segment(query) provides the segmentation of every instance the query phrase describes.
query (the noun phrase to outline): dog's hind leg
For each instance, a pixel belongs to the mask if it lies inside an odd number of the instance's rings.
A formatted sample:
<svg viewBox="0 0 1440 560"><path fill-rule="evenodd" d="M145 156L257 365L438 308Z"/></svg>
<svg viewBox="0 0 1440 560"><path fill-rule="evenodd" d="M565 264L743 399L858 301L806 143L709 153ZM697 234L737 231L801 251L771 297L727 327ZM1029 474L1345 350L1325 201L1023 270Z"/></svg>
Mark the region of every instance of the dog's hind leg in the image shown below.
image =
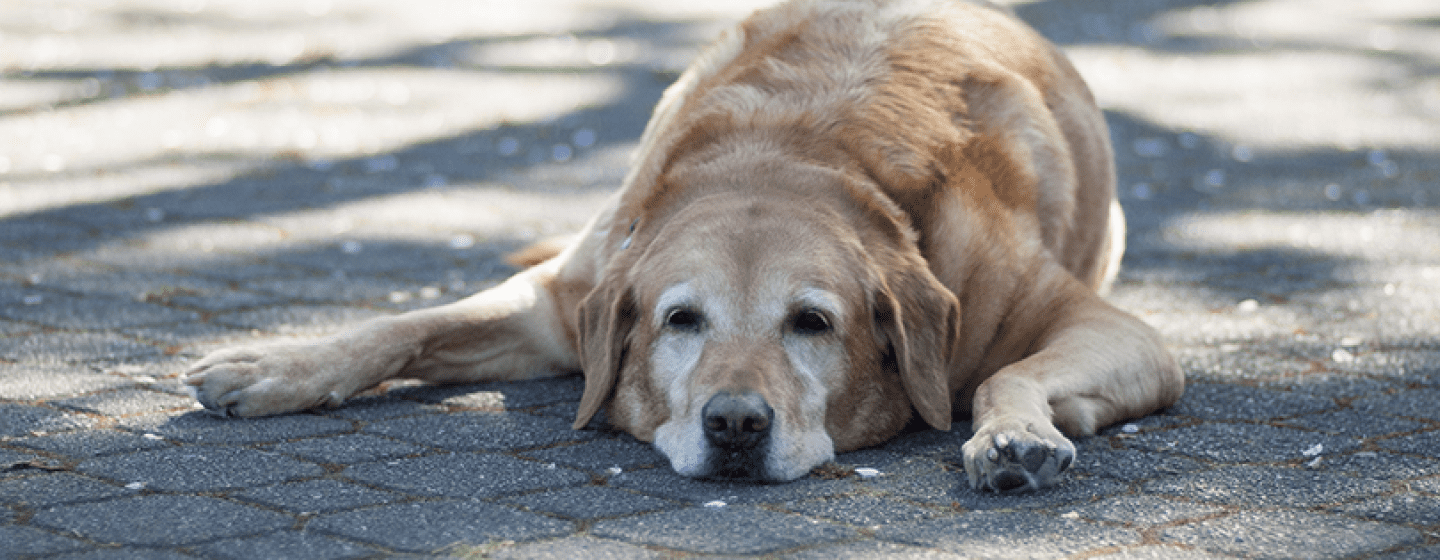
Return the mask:
<svg viewBox="0 0 1440 560"><path fill-rule="evenodd" d="M569 311L586 287L565 284L556 279L563 263L557 258L522 272L498 286L452 304L371 320L339 333L309 341L285 341L221 350L204 357L185 373L184 383L201 404L217 414L249 417L279 414L321 406L336 406L355 393L396 377L443 382L526 379L579 370Z"/></svg>

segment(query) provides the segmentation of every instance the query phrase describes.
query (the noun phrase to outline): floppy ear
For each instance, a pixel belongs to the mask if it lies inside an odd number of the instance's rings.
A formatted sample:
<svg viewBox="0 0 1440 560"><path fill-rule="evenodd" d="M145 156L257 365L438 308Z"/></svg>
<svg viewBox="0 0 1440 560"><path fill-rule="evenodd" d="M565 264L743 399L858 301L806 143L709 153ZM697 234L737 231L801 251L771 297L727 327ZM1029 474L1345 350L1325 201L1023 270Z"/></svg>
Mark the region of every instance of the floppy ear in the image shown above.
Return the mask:
<svg viewBox="0 0 1440 560"><path fill-rule="evenodd" d="M635 309L633 293L620 274L608 274L604 280L582 300L578 313L578 344L585 385L573 428L582 429L610 397L625 359L627 341L635 322Z"/></svg>
<svg viewBox="0 0 1440 560"><path fill-rule="evenodd" d="M951 346L958 331L958 302L953 294L940 283L923 264L911 263L887 275L882 286L875 293L875 318L881 333L891 346L904 389L914 407L928 424L939 430L949 430L952 407L948 366Z"/></svg>

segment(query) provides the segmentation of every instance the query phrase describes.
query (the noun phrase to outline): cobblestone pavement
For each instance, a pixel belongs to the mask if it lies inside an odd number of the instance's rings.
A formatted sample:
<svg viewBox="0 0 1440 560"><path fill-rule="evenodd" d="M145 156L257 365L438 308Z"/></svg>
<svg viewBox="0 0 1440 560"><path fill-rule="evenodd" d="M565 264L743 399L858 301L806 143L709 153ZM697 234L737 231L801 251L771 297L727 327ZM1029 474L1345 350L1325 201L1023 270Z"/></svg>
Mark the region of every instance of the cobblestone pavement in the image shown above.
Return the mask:
<svg viewBox="0 0 1440 560"><path fill-rule="evenodd" d="M782 485L715 484L679 479L650 448L618 433L567 429L581 388L578 379L452 387L400 387L324 412L255 420L218 420L199 412L178 388L177 372L204 352L234 343L324 333L361 319L451 301L511 274L498 256L535 238L574 229L620 177L651 104L703 41L751 7L735 1L543 0L6 0L0 12L0 558L328 558L388 556L633 557L772 555L782 557L1372 557L1417 559L1440 556L1440 175L1440 6L1429 0L1121 0L1021 2L1016 11L1066 48L1096 89L1112 125L1132 232L1126 267L1113 299L1164 331L1192 383L1176 407L1077 441L1081 459L1060 487L1028 495L997 496L970 491L957 458L969 427L912 433L875 449L842 455L827 472Z"/></svg>

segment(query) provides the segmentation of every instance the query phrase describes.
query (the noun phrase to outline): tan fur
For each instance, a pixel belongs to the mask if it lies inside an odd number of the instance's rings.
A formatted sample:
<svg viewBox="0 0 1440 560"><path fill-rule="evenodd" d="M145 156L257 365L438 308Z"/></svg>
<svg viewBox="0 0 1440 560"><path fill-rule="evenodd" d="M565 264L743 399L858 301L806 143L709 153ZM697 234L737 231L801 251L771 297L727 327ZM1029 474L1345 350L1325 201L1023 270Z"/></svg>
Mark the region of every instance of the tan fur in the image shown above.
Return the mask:
<svg viewBox="0 0 1440 560"><path fill-rule="evenodd" d="M574 424L579 429L607 404L611 423L658 446L682 475L711 476L714 459L701 432L701 409L717 393L757 393L774 411L774 427L753 476L769 480L793 479L838 452L883 442L917 414L934 428L949 429L952 412L971 413L977 434L964 446L967 473L975 487L1007 491L1049 485L1070 464L1075 448L1059 431L1076 435L1174 403L1183 389L1183 377L1152 328L1099 299L1112 281L1123 249L1123 218L1114 202L1114 172L1105 124L1082 80L1057 49L998 7L946 0L825 2L798 0L759 12L720 38L665 94L648 126L626 183L571 245L522 251L519 262L533 266L498 288L447 306L375 321L318 342L224 351L199 362L187 379L207 407L241 415L271 414L340 401L362 388L397 375L442 381L521 378L582 369L587 381ZM692 330L666 324L666 312L691 309L705 320ZM830 319L827 331L798 330L793 323L809 312ZM277 395L278 384L311 388L303 395Z"/></svg>

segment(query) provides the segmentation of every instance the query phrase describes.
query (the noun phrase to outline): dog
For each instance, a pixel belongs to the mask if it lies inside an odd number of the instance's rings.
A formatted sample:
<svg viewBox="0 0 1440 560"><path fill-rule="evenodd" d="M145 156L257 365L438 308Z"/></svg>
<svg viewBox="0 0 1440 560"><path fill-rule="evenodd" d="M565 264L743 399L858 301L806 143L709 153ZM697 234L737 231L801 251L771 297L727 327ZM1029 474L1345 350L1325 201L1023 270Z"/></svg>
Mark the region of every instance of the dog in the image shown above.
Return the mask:
<svg viewBox="0 0 1440 560"><path fill-rule="evenodd" d="M775 482L797 479L841 452L881 444L917 418L937 430L949 430L955 415L970 415L974 433L961 449L971 487L993 491L1024 491L1052 485L1075 459L1073 437L1171 405L1183 393L1183 374L1154 329L1101 299L1117 274L1125 236L1106 124L1083 80L1059 50L1000 6L961 0L797 0L760 11L719 37L661 97L622 185L570 245L530 250L532 265L495 287L452 304L379 318L318 340L276 342L215 352L193 365L183 380L201 404L218 414L251 417L338 405L357 392L397 376L441 383L531 379L582 371L585 385L573 426L582 429L603 406L610 424L658 447L675 471L687 477Z"/></svg>

